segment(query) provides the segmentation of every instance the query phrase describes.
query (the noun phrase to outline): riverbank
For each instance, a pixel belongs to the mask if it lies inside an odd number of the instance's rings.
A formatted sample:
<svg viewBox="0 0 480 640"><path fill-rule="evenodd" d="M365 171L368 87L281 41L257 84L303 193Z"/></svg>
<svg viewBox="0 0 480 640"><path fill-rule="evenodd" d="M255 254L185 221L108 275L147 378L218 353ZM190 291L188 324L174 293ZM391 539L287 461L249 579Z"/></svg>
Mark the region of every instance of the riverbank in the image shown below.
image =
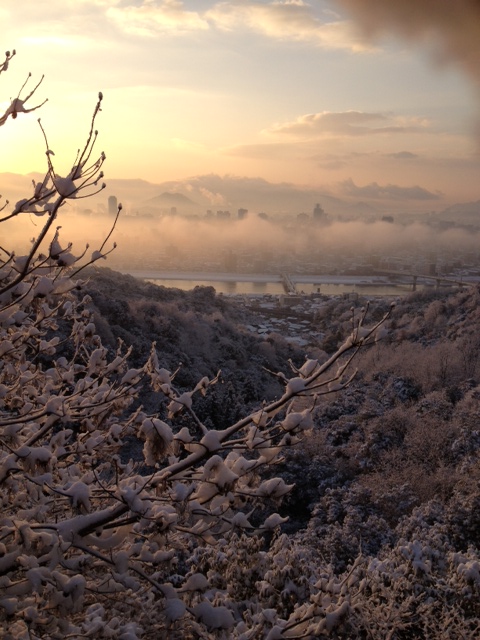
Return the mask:
<svg viewBox="0 0 480 640"><path fill-rule="evenodd" d="M140 279L157 280L209 281L226 282L281 283L282 279L280 274L243 273L221 272L194 272L172 271L138 270L120 270ZM379 285L392 284L387 277L373 275L369 276L335 275L289 274L290 279L296 284L353 284L362 284Z"/></svg>
<svg viewBox="0 0 480 640"><path fill-rule="evenodd" d="M243 273L219 272L194 272L142 270L123 270L128 274L140 279L149 281L161 286L174 287L184 290L190 290L197 286L213 286L217 292L226 295L280 295L285 294L283 280L280 274ZM294 284L299 294L308 295L314 293L320 293L326 295L340 295L350 293L356 293L360 295L381 296L401 296L412 292L413 287L411 282L393 282L386 276L361 276L329 274L317 275L313 274L289 274L289 278ZM417 289L425 288L426 284L420 284Z"/></svg>

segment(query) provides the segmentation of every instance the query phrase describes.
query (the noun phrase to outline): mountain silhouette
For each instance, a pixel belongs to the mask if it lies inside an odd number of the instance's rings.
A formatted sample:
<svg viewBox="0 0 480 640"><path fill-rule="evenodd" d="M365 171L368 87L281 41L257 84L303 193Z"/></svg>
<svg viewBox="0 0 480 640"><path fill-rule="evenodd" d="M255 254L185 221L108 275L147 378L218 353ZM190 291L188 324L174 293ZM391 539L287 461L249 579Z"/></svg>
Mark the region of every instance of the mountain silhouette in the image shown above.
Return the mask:
<svg viewBox="0 0 480 640"><path fill-rule="evenodd" d="M187 206L191 207L199 205L188 197L183 194L176 192L163 192L163 193L150 199L145 202L150 205L181 206Z"/></svg>

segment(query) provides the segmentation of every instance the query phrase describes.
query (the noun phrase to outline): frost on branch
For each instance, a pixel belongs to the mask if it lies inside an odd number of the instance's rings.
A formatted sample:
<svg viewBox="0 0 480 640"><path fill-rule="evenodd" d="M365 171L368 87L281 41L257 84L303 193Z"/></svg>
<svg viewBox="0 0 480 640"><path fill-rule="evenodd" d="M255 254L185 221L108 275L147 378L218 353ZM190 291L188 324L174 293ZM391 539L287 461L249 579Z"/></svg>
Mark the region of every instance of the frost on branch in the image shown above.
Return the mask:
<svg viewBox="0 0 480 640"><path fill-rule="evenodd" d="M18 113L29 113L35 111L44 105L47 101L47 98L41 103L33 107L26 107L26 102L33 96L43 80L43 76L34 88L30 92L28 95L23 98L20 97L30 79L31 75L29 73L16 98L12 98L9 106L0 118L0 126L5 124L9 117L16 120ZM8 50L5 55L5 60L0 65L0 74L8 69L10 61L16 53L14 49L11 54Z"/></svg>
<svg viewBox="0 0 480 640"><path fill-rule="evenodd" d="M38 612L27 628L37 635L115 633L116 619L132 626L132 634L155 633L176 639L194 633L205 639L221 633L240 638L251 629L286 638L306 629L333 629L350 610L343 601L329 607L310 604L313 617L307 611L312 594L295 578L269 570L254 579L261 583L263 616L254 600L231 595L223 586L224 577L195 560L206 548L217 554L219 567L230 557L227 573L237 562L238 541L263 547L288 519L273 511L293 486L263 469L277 462L286 446L306 436L313 426L312 404L305 405L305 396L312 401L339 377L344 377L354 346L342 349L325 363L311 362L284 380L284 395L219 430L208 429L195 414L196 398L209 393L220 377L203 377L190 391L175 387L175 375L162 366L161 355L154 344L144 366L132 368L128 361L129 352L121 343L115 353L102 345L90 312L88 296L82 299L75 290L58 293L45 268L40 278L34 274L23 279L24 291L4 304L1 311L2 361L0 372L0 462L2 567L0 610L24 624L26 612ZM147 413L137 402L140 385L149 385L159 411ZM266 601L278 590L299 607L271 609ZM143 442L143 460L130 460L127 445L133 439ZM57 232L49 246L50 261L66 252ZM274 551L278 562L285 551L278 545ZM268 558L253 556L260 567Z"/></svg>
<svg viewBox="0 0 480 640"><path fill-rule="evenodd" d="M102 187L104 154L95 155L96 123L102 100L99 95L86 141L66 176L57 173L44 129L47 169L43 180L33 185L33 195L19 201L1 222L27 212L45 218L44 224L25 256L1 248L0 280L0 624L16 637L170 637L293 637L335 628L351 608L345 597L334 592L327 602L295 576L291 566L308 566L278 533L286 519L273 510L293 487L266 468L277 463L285 448L300 441L313 427L312 408L318 396L328 392L332 382L344 388L350 380L349 365L366 338L358 333L324 363L309 360L289 378L283 376L284 391L281 397L214 431L198 418L195 403L219 382L220 376L204 377L189 389L179 388L154 344L145 364L133 368L129 363L130 350L120 343L116 351L104 346L96 330L90 299L81 293L82 284L77 277L88 249L78 250L61 236L61 208L67 199L85 197ZM139 403L140 388L149 388L152 411ZM86 259L87 264L107 256L105 242ZM250 589L242 593L233 584L244 570ZM144 444L137 458L131 455L131 442ZM0 71L5 71L12 56L8 55ZM466 561L465 577L473 572ZM285 604L275 603L276 593Z"/></svg>

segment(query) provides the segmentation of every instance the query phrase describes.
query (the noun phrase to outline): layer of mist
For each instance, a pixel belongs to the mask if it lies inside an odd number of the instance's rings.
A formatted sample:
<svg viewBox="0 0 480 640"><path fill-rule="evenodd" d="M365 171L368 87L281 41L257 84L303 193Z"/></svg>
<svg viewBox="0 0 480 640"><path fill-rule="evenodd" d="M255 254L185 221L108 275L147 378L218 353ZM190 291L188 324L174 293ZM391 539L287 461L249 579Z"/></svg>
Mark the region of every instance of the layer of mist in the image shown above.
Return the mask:
<svg viewBox="0 0 480 640"><path fill-rule="evenodd" d="M279 264L282 260L287 264L293 260L306 265L314 272L341 261L355 263L370 259L374 256L385 259L402 256L412 264L436 253L435 258L458 259L470 253L470 262L478 256L480 229L466 228L450 228L419 222L404 224L389 221L334 221L317 224L309 218L300 221L295 217L278 221L249 216L242 220L195 219L172 215L157 217L136 217L125 215L120 217L108 248L116 241L117 249L109 258L108 265L114 268L140 268L200 270L225 270L226 260L229 255L237 256L246 269L239 264L231 265L229 270L237 271L252 270L256 262L261 266L257 271L268 270L270 264ZM103 214L76 215L67 211L59 219L61 246L65 248L72 241L74 255L80 255L88 242L90 252L99 248L113 225L114 217ZM14 247L17 254L27 252L28 239L38 234L42 226L42 218L28 214L23 214L3 225L9 240L9 247Z"/></svg>

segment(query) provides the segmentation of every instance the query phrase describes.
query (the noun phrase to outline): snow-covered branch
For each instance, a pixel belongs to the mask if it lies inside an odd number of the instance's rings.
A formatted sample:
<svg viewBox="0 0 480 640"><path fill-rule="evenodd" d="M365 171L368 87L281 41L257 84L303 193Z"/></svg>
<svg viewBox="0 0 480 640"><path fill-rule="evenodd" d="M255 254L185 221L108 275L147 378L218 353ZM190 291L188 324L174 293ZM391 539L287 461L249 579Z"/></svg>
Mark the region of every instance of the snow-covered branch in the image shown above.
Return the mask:
<svg viewBox="0 0 480 640"><path fill-rule="evenodd" d="M313 428L313 413L319 395L348 387L354 374L352 365L360 349L372 343L390 312L370 328L365 327L366 313L353 327L350 337L323 363L310 359L283 379L284 391L278 399L261 403L241 419L213 430L197 414L196 401L214 390L221 376L203 377L189 389L177 385L155 344L143 366L130 365L131 349L120 343L116 351L103 345L96 327L91 298L82 294L83 283L75 279L83 266L104 257L117 221L97 251L73 255L74 243L61 241L61 208L68 199L86 197L102 189L104 153L96 154L96 123L104 97L99 94L85 141L67 175L57 173L44 128L47 168L44 179L34 185L33 195L17 202L3 221L28 213L47 219L25 256L4 248L0 264L0 624L8 624L14 637L111 637L123 626L122 638L140 638L147 624L149 637L192 637L285 638L331 631L351 609L345 594L319 604L316 585L298 607L287 606L283 614L259 603L233 600L215 569L203 566L199 556L215 548L220 564L237 548L237 541L258 551L251 556L262 562L260 549L269 539L280 540L279 529L288 520L274 511L293 486L269 471L288 447L301 441ZM42 82L21 100L26 82L0 123L40 107L24 107ZM298 587L286 580L281 590L288 601ZM140 404L140 390L148 388L150 411ZM261 591L268 595L272 578L266 571ZM235 571L239 558L229 561L226 571ZM0 71L6 71L13 54L7 54ZM198 566L187 569L197 556Z"/></svg>

